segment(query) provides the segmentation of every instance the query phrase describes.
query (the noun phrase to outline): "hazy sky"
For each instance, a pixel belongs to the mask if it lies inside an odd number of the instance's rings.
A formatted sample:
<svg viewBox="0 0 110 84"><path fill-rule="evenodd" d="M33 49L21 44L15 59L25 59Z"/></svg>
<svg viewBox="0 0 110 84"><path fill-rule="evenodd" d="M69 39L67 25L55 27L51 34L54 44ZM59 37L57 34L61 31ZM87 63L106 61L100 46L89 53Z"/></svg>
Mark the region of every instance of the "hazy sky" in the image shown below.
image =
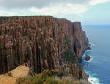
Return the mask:
<svg viewBox="0 0 110 84"><path fill-rule="evenodd" d="M69 19L73 21L82 21L83 24L110 24L109 21L110 23L110 0L0 0L0 16L13 16L18 15L16 16L21 15L21 16L26 15L51 15L57 17L65 18Z"/></svg>

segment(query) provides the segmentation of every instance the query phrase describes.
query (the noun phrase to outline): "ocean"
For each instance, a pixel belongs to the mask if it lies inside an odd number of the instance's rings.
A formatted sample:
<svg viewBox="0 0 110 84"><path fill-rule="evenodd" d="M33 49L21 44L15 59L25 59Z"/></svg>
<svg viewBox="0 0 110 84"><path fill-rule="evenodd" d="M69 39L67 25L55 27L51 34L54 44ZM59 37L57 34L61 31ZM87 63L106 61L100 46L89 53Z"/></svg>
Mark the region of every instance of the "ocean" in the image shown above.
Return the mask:
<svg viewBox="0 0 110 84"><path fill-rule="evenodd" d="M88 65L85 65L85 68L87 72L89 75L89 81L93 84L110 84L110 26L106 25L100 25L102 26L98 25L97 26L95 25L93 26L83 26L83 30L85 30L89 39L89 41L92 46L91 54L89 55L91 55L93 59L92 58L91 62L88 63Z"/></svg>

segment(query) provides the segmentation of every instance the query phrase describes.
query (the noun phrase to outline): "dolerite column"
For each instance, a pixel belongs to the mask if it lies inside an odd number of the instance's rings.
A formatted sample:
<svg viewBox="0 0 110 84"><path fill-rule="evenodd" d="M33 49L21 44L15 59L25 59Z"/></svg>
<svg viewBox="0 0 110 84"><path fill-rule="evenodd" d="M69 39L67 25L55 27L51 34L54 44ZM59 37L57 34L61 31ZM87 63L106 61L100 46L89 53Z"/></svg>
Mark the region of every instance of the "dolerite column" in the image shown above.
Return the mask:
<svg viewBox="0 0 110 84"><path fill-rule="evenodd" d="M38 43L35 45L37 45L36 49L36 53L37 55L36 56L37 60L36 58L37 62L37 67L36 65L37 69L37 73L40 73L41 71L41 50L39 46L38 47Z"/></svg>
<svg viewBox="0 0 110 84"><path fill-rule="evenodd" d="M36 46L37 48L37 44L35 39L34 44L32 49L33 57L33 71L36 72L38 67L37 66L37 54L38 52Z"/></svg>

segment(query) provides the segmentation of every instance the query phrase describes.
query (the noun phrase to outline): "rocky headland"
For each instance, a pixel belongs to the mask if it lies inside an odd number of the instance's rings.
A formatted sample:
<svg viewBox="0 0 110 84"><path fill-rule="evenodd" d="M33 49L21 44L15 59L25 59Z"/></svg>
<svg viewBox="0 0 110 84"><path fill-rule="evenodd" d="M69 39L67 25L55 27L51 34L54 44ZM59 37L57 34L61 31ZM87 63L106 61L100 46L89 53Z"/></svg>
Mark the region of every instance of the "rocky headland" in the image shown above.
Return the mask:
<svg viewBox="0 0 110 84"><path fill-rule="evenodd" d="M87 80L87 78L88 78L83 69L83 67L80 63L82 56L87 49L89 48L89 44L88 39L86 36L85 31L82 30L81 23L79 22L72 22L68 20L61 18L55 18L51 16L14 16L12 17L0 17L0 74L3 74L8 72L12 70L21 65L23 65L28 66L32 73L36 73L38 74L48 69L49 70L55 70L61 74L65 76L71 76L75 79L83 79Z"/></svg>

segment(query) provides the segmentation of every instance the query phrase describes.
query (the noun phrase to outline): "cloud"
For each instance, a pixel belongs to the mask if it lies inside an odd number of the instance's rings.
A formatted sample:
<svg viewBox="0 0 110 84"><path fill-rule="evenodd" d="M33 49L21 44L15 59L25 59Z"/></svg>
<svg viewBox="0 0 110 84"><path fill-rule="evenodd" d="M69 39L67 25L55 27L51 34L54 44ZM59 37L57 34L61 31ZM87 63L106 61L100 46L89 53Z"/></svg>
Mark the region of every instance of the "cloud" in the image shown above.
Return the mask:
<svg viewBox="0 0 110 84"><path fill-rule="evenodd" d="M50 5L46 7L39 8L35 7L31 7L26 9L24 8L21 9L23 10L16 8L18 9L11 9L7 11L7 9L5 9L0 11L0 16L4 16L4 15L8 16L21 15L51 15L56 16L60 15L58 16L75 15L80 14L86 11L87 9L86 5L77 4L73 4L70 3L66 4L58 4Z"/></svg>
<svg viewBox="0 0 110 84"><path fill-rule="evenodd" d="M94 6L98 4L104 3L110 1L110 0L0 0L0 16L8 16L23 15L21 16L26 15L45 15L60 16L78 15L80 15L84 13L92 6Z"/></svg>
<svg viewBox="0 0 110 84"><path fill-rule="evenodd" d="M40 13L42 16L42 14L49 15L62 15L75 14L79 14L85 12L87 9L86 5L76 4L67 3L65 4L57 4L51 5L47 7L42 8L38 8L34 7L30 8L30 11L33 13Z"/></svg>
<svg viewBox="0 0 110 84"><path fill-rule="evenodd" d="M82 4L87 2L89 0L0 0L0 6L2 7L11 8L15 7L13 8L28 8L33 6L39 8L46 7L50 5L51 4L64 3L69 3L67 2L77 4L82 3Z"/></svg>
<svg viewBox="0 0 110 84"><path fill-rule="evenodd" d="M89 4L92 5L102 4L103 3L110 2L110 0L90 0Z"/></svg>

